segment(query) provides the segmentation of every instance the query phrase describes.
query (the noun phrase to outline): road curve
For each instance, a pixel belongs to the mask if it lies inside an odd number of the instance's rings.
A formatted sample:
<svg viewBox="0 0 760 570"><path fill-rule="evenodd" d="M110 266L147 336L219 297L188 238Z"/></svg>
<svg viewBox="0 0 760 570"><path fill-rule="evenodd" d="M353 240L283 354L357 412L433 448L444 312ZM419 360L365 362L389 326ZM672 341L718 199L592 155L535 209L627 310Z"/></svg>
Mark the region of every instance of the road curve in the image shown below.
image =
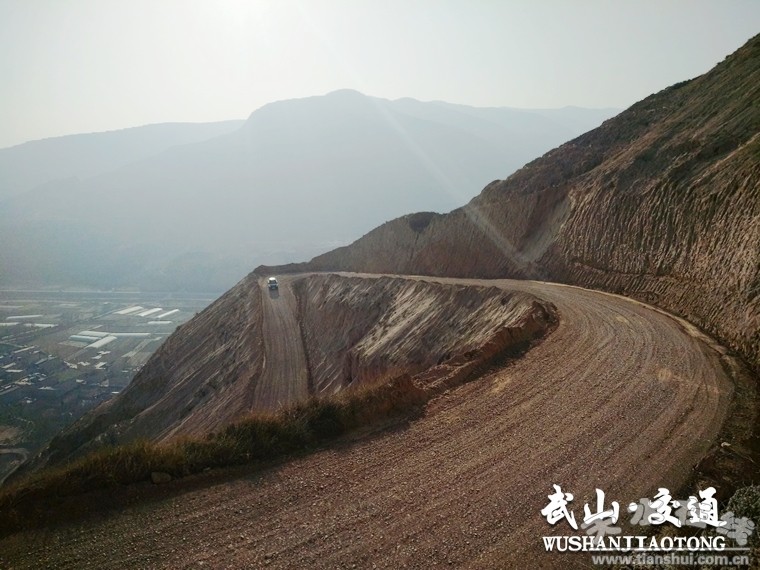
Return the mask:
<svg viewBox="0 0 760 570"><path fill-rule="evenodd" d="M13 568L40 567L79 568L84 561L97 568L149 567L166 568L336 568L340 567L423 568L446 566L471 568L588 567L591 561L544 553L540 536L555 532L578 534L561 521L553 530L540 515L554 483L576 496L570 506L581 519L584 501L593 504L595 487L606 491L607 501L618 501L626 521L625 506L666 486L675 492L713 442L726 415L734 389L721 368L719 354L675 318L634 301L585 289L533 282L434 279L447 282L483 284L527 291L556 304L562 318L557 329L516 363L432 400L422 417L405 426L339 445L258 473L127 510L102 521L89 521L66 529L17 534L0 542L0 563L10 561Z"/></svg>
<svg viewBox="0 0 760 570"><path fill-rule="evenodd" d="M266 284L266 278L259 279L259 285L262 289L263 321L265 359L263 371L255 387L253 400L257 409L273 409L306 399L308 395L308 370L297 315L297 301L291 286L292 277L279 278L279 289L270 291Z"/></svg>

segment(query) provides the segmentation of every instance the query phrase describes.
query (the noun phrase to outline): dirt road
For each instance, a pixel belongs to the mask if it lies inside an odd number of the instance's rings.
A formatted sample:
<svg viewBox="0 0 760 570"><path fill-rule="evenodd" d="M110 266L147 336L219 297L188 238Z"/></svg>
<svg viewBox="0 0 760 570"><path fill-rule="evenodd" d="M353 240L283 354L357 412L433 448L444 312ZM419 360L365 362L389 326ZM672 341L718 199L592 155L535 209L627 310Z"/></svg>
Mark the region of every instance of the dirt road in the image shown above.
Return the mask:
<svg viewBox="0 0 760 570"><path fill-rule="evenodd" d="M526 290L556 304L562 317L558 329L515 364L433 399L423 416L410 424L336 446L265 471L131 509L105 519L77 524L68 529L19 534L0 542L0 566L68 568L427 568L431 567L526 568L589 566L591 561L544 553L541 538L552 531L579 535L562 520L553 530L540 514L554 483L576 496L569 506L581 520L585 501L592 505L597 486L621 506L621 519L629 520L624 507L665 487L675 491L710 446L724 420L732 394L732 385L723 372L716 352L670 316L624 298L575 288L531 282L490 281L486 284Z"/></svg>
<svg viewBox="0 0 760 570"><path fill-rule="evenodd" d="M265 359L263 372L255 388L254 400L258 409L275 409L281 406L304 400L308 395L308 374L304 350L297 318L297 301L291 287L292 277L279 277L279 289L268 290L265 277L258 281L262 288Z"/></svg>

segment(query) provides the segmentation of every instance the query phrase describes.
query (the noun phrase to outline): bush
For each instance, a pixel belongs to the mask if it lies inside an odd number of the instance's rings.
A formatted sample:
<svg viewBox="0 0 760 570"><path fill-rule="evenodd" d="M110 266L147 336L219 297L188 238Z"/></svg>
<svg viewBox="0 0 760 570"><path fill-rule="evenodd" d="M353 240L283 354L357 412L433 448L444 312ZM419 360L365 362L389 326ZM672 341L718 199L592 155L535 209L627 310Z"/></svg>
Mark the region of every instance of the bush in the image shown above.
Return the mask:
<svg viewBox="0 0 760 570"><path fill-rule="evenodd" d="M740 488L733 494L726 507L725 511L732 511L736 517L746 517L753 521L756 525L760 526L760 485L753 485ZM753 541L757 541L757 532L753 536Z"/></svg>

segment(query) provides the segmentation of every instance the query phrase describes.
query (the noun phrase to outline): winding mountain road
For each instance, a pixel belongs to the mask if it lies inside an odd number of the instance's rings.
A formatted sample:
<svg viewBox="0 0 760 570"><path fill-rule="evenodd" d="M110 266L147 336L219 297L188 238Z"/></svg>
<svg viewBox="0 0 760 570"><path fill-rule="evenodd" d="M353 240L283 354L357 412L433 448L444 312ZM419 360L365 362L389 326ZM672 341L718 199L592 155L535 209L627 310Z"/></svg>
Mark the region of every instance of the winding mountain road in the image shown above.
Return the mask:
<svg viewBox="0 0 760 570"><path fill-rule="evenodd" d="M136 506L102 520L88 521L63 529L22 533L0 541L0 566L72 568L425 568L443 566L472 568L589 567L590 561L544 552L541 536L552 533L579 534L562 521L552 528L540 514L555 483L576 496L569 506L581 520L585 501L593 506L596 487L621 504L621 517L626 520L625 506L666 486L675 492L713 442L727 414L734 388L721 367L719 352L693 328L660 311L622 297L571 287L536 282L430 279L437 281L496 286L527 291L556 304L562 318L556 330L517 362L432 400L422 416L406 425L340 443L329 448L238 479L187 491L156 503Z"/></svg>

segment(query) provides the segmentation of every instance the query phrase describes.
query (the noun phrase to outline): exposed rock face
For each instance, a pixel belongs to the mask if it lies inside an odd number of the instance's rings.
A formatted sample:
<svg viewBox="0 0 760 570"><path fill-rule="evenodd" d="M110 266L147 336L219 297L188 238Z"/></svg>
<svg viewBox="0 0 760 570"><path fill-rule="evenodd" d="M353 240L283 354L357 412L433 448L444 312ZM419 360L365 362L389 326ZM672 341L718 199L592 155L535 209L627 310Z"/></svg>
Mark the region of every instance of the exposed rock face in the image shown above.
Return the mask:
<svg viewBox="0 0 760 570"><path fill-rule="evenodd" d="M730 345L760 370L760 105L760 35L706 74L648 97L596 129L544 155L503 181L491 183L470 204L447 215L413 214L382 225L353 244L318 257L308 263L289 266L276 270L337 270L480 277L536 277L613 291L640 298L682 315Z"/></svg>

